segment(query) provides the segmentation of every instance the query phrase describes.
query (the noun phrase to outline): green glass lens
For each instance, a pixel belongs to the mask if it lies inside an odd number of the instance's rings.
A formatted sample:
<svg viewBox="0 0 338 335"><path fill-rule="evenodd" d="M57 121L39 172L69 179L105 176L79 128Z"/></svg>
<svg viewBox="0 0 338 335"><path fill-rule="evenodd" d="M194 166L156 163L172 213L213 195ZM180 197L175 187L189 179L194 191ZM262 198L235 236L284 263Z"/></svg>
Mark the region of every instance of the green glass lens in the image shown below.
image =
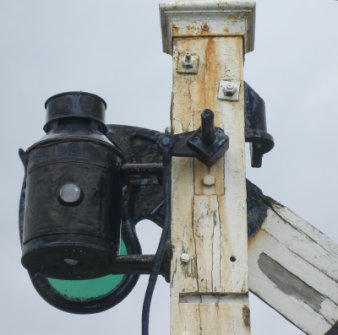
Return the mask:
<svg viewBox="0 0 338 335"><path fill-rule="evenodd" d="M59 293L68 299L75 300L88 300L100 297L110 293L116 289L123 281L126 275L108 275L101 277L92 279L78 280L66 280L51 278L47 278L48 281L52 288L53 288ZM127 253L126 247L123 241L121 241L121 248L120 255L126 255Z"/></svg>

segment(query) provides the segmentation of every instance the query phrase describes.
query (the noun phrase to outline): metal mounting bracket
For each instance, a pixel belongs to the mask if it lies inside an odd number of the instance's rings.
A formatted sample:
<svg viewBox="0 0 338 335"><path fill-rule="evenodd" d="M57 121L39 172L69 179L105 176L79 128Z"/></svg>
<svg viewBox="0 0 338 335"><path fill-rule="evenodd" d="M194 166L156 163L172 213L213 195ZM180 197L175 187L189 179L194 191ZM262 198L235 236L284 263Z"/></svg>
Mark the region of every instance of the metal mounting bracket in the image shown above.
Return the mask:
<svg viewBox="0 0 338 335"><path fill-rule="evenodd" d="M169 140L171 147L171 155L178 157L193 157L198 159L209 167L213 165L221 157L222 157L229 147L229 137L224 133L223 129L214 126L214 113L210 110L206 109L201 114L201 127L195 131L171 135L164 135L159 143L160 147L168 144Z"/></svg>

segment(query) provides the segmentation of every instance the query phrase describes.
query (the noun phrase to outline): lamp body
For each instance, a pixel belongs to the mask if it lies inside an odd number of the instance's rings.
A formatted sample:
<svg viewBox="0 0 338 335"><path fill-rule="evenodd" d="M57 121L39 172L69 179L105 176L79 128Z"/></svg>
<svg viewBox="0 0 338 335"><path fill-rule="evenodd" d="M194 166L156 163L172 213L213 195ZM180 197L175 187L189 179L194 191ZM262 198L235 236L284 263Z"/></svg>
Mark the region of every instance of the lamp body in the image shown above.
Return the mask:
<svg viewBox="0 0 338 335"><path fill-rule="evenodd" d="M111 273L111 261L118 254L121 235L121 196L122 184L120 176L122 156L114 144L104 136L105 128L103 121L105 105L104 101L96 96L80 92L69 92L50 98L46 104L47 112L46 135L40 141L29 148L26 153L26 187L22 250L22 263L29 271L50 277L64 279L83 279L94 278Z"/></svg>

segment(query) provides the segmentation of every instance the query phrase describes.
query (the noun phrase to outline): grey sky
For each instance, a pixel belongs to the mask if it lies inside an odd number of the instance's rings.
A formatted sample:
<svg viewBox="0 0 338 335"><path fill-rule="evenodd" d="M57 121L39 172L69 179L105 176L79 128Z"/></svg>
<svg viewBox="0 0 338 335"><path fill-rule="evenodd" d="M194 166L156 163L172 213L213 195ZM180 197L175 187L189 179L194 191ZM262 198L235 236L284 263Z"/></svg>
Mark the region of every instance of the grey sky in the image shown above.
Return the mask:
<svg viewBox="0 0 338 335"><path fill-rule="evenodd" d="M0 48L1 154L1 196L2 222L0 226L0 257L2 268L0 291L0 334L16 335L24 332L29 335L84 335L96 333L127 334L140 334L141 307L147 278L142 279L130 296L115 308L97 315L79 316L64 313L50 306L37 295L20 263L20 250L17 223L18 201L23 172L17 153L19 147L27 148L43 135L42 127L45 119L44 102L50 95L71 90L81 90L98 94L108 102L107 122L133 125L162 130L168 125L171 87L171 56L162 53L162 47L157 0L110 1L106 0L0 0ZM337 207L338 168L337 137L338 43L338 4L331 0L257 0L256 37L255 51L246 55L245 78L266 101L269 132L275 137L276 148L266 156L261 170L252 170L248 165L248 177L270 195L296 212L338 242ZM301 333L269 308L252 296L251 303L253 335L295 335ZM169 334L169 286L161 279L152 304L150 334ZM155 247L159 232L151 223L143 223L140 230L144 250L152 251Z"/></svg>

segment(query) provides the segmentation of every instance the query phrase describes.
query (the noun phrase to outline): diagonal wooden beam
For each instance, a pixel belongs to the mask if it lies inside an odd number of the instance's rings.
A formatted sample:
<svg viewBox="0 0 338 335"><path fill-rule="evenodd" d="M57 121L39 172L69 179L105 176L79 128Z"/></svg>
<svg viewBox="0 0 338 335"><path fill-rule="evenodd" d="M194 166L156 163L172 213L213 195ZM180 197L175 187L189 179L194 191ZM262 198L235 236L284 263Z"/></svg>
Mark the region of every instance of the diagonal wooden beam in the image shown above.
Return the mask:
<svg viewBox="0 0 338 335"><path fill-rule="evenodd" d="M249 197L255 201L255 208L249 216L249 231L251 225L252 235L249 241L249 289L255 294L305 333L311 335L331 335L338 334L338 245L328 237L284 206L259 192L252 184L248 183ZM260 228L257 224L257 218L262 224Z"/></svg>

